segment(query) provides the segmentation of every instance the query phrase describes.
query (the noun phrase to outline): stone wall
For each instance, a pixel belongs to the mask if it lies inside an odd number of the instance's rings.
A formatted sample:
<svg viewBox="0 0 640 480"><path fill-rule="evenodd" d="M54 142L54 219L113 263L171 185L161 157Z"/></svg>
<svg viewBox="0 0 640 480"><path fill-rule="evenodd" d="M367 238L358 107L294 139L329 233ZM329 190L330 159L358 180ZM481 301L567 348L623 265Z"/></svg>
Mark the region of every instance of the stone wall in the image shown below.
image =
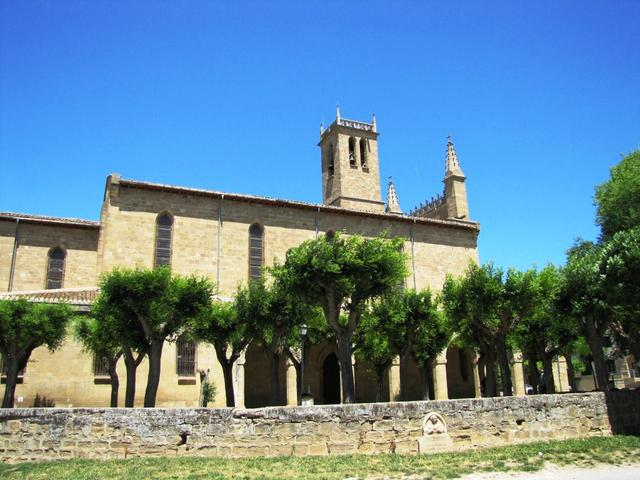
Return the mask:
<svg viewBox="0 0 640 480"><path fill-rule="evenodd" d="M0 459L8 462L65 458L118 458L151 455L247 456L365 454L393 452L411 454L434 452L453 449L501 445L539 440L575 438L620 433L638 433L640 425L640 391L620 391L607 394L600 393L420 402L365 404L301 407L278 407L252 409L0 409Z"/></svg>

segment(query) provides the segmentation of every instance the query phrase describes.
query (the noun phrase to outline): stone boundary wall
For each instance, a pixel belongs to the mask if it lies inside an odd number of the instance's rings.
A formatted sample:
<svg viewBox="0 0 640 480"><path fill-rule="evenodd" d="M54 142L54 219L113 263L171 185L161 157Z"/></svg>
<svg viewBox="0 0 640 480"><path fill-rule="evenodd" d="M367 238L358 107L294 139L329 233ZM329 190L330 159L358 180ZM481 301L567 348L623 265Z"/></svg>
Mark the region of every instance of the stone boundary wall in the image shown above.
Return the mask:
<svg viewBox="0 0 640 480"><path fill-rule="evenodd" d="M406 454L428 453L453 449L483 447L542 440L576 438L617 433L640 433L640 390L619 392L437 401L248 409L233 408L215 409L86 409L0 409L0 460L7 462L72 458L125 458L129 456L182 455L237 457L249 456L367 454L392 452Z"/></svg>

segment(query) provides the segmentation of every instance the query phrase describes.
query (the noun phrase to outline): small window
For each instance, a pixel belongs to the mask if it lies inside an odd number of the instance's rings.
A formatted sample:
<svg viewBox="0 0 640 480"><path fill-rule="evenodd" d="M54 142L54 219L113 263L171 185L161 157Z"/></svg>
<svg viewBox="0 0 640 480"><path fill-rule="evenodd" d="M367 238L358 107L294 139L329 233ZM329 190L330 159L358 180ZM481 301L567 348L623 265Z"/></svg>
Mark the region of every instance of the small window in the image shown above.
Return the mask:
<svg viewBox="0 0 640 480"><path fill-rule="evenodd" d="M104 357L94 356L93 363L93 368L94 376L99 377L104 377L109 376L109 368L108 363Z"/></svg>
<svg viewBox="0 0 640 480"><path fill-rule="evenodd" d="M156 237L155 260L155 267L166 266L170 266L171 262L171 252L172 232L173 220L172 216L167 213L163 213L157 217L156 226Z"/></svg>
<svg viewBox="0 0 640 480"><path fill-rule="evenodd" d="M327 163L328 175L333 177L335 169L334 162L334 149L332 144L329 144L327 154Z"/></svg>
<svg viewBox="0 0 640 480"><path fill-rule="evenodd" d="M56 247L50 251L48 260L47 279L46 289L58 289L62 288L63 284L64 271L66 254L62 248Z"/></svg>
<svg viewBox="0 0 640 480"><path fill-rule="evenodd" d="M195 342L179 337L176 343L176 372L178 376L189 377L195 376L196 370L196 346Z"/></svg>
<svg viewBox="0 0 640 480"><path fill-rule="evenodd" d="M367 152L368 143L366 139L361 139L359 143L360 151L360 156L361 168L364 169L368 169Z"/></svg>
<svg viewBox="0 0 640 480"><path fill-rule="evenodd" d="M349 139L349 163L352 168L357 168L356 157L355 159L356 149L356 142L355 138L351 137Z"/></svg>
<svg viewBox="0 0 640 480"><path fill-rule="evenodd" d="M249 280L261 279L262 273L264 261L263 236L264 231L262 226L256 223L249 227Z"/></svg>

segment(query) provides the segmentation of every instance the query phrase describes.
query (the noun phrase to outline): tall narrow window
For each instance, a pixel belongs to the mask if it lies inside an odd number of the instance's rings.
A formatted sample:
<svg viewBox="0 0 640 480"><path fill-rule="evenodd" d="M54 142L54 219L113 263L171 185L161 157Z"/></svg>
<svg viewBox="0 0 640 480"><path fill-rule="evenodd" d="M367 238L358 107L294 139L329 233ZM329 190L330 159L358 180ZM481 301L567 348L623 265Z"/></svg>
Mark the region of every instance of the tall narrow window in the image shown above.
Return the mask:
<svg viewBox="0 0 640 480"><path fill-rule="evenodd" d="M57 289L62 288L63 284L64 271L66 254L62 248L56 247L50 251L48 261L46 289Z"/></svg>
<svg viewBox="0 0 640 480"><path fill-rule="evenodd" d="M155 258L155 267L166 266L170 266L171 260L171 250L172 232L173 220L172 216L167 213L162 213L157 217L156 226L156 235Z"/></svg>
<svg viewBox="0 0 640 480"><path fill-rule="evenodd" d="M349 139L349 162L351 167L353 168L357 168L356 157L355 159L356 142L355 138L351 137Z"/></svg>
<svg viewBox="0 0 640 480"><path fill-rule="evenodd" d="M328 148L327 157L327 167L329 176L333 176L334 174L335 169L334 164L334 152L333 145L329 144Z"/></svg>
<svg viewBox="0 0 640 480"><path fill-rule="evenodd" d="M109 376L109 368L108 363L104 357L94 356L93 366L94 376L100 377L104 377Z"/></svg>
<svg viewBox="0 0 640 480"><path fill-rule="evenodd" d="M195 342L186 339L182 337L179 337L176 342L176 372L178 376L182 376L191 377L195 376L196 366L196 346Z"/></svg>
<svg viewBox="0 0 640 480"><path fill-rule="evenodd" d="M262 278L262 272L264 256L263 243L263 227L257 223L250 226L249 231L249 280L258 279Z"/></svg>
<svg viewBox="0 0 640 480"><path fill-rule="evenodd" d="M359 143L360 151L360 158L361 166L364 170L368 168L367 155L367 140L363 139L361 139Z"/></svg>

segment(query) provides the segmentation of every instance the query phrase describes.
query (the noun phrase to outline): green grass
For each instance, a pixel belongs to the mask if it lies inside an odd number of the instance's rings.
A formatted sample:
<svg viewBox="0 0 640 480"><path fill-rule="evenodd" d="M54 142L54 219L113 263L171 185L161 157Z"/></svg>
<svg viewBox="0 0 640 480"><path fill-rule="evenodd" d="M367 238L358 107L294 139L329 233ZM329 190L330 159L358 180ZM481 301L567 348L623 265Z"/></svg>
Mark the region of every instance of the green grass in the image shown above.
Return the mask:
<svg viewBox="0 0 640 480"><path fill-rule="evenodd" d="M71 460L36 463L0 464L0 476L3 480L22 479L127 479L143 480L152 479L296 479L331 480L335 479L414 475L427 479L454 479L466 474L487 471L534 471L542 468L546 462L559 465L588 466L600 463L613 464L623 464L630 458L637 458L640 451L640 437L628 436L612 436L576 440L545 442L460 452L425 455L400 455L390 454L371 456L360 455L323 457L292 457L232 459L188 457L135 458L124 460Z"/></svg>

